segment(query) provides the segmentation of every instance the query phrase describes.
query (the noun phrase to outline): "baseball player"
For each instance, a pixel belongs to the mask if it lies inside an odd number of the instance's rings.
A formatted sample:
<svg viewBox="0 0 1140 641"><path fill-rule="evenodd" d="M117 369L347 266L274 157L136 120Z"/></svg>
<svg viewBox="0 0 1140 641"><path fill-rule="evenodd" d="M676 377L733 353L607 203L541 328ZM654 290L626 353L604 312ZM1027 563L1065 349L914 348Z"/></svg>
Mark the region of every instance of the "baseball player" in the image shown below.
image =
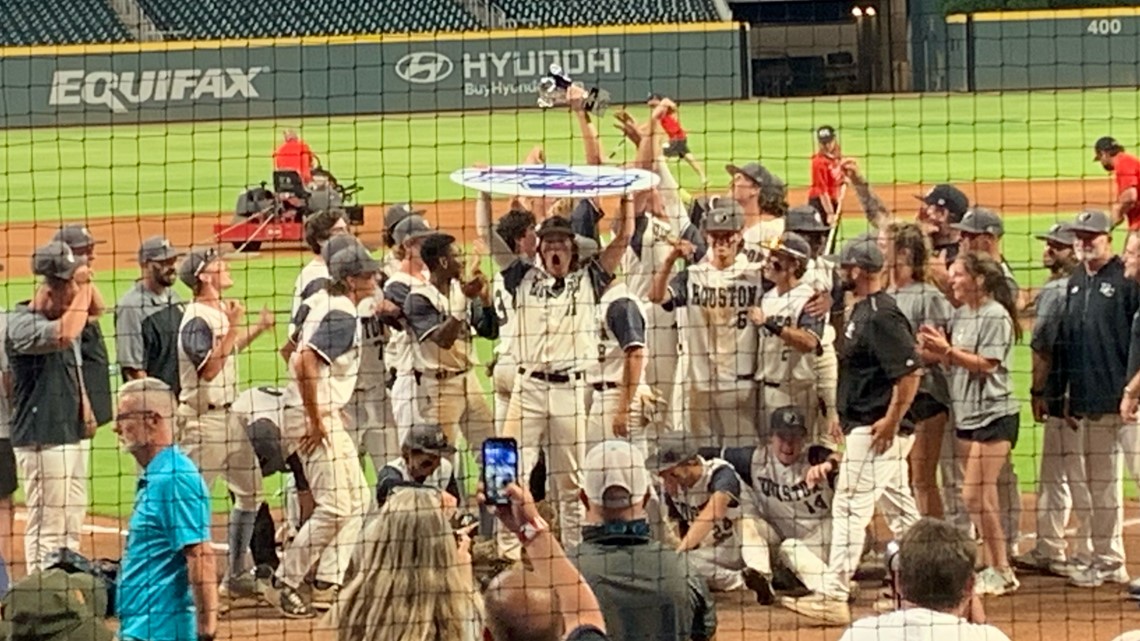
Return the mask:
<svg viewBox="0 0 1140 641"><path fill-rule="evenodd" d="M297 331L292 323L302 302L310 296L325 287L329 282L328 266L321 254L322 248L332 236L350 233L347 222L337 209L315 213L305 220L304 237L305 242L314 256L302 269L295 280L292 303L290 311L290 325L288 333L291 337ZM284 358L288 362L290 351L283 351ZM292 350L287 345L285 349Z"/></svg>
<svg viewBox="0 0 1140 641"><path fill-rule="evenodd" d="M731 464L720 458L706 459L700 455L698 445L693 437L682 432L668 432L659 439L657 455L647 461L648 468L661 478L663 488L662 501L669 518L676 523L681 537L677 550L688 553L689 562L696 574L706 580L710 589L716 591L735 591L746 587L756 592L758 603L769 605L776 599L763 569L768 568L767 550L760 537L751 494L746 492L747 487Z"/></svg>
<svg viewBox="0 0 1140 641"><path fill-rule="evenodd" d="M1097 140L1094 146L1094 161L1099 162L1105 170L1113 174L1117 191L1116 200L1112 209L1112 224L1115 228L1122 222L1127 221L1127 228L1131 231L1140 230L1140 159L1133 155L1125 152L1124 148L1112 136L1105 136Z"/></svg>
<svg viewBox="0 0 1140 641"><path fill-rule="evenodd" d="M450 443L439 425L417 424L410 429L402 447L401 456L391 460L377 472L377 506L382 507L393 490L398 487L406 486L431 487L448 494L457 501L460 496L459 485L453 471L453 466L449 460L457 450Z"/></svg>
<svg viewBox="0 0 1140 641"><path fill-rule="evenodd" d="M383 298L392 304L391 311L380 315L390 325L389 350L386 354L386 364L396 371L395 380L390 394L394 421L401 434L417 421L416 409L417 389L415 378L415 359L412 349L413 338L408 334L406 320L403 316L404 305L412 288L427 281L429 275L420 255L420 245L423 239L435 233L423 218L413 214L398 223L393 230L393 238L398 248L399 267L387 275L383 290Z"/></svg>
<svg viewBox="0 0 1140 641"><path fill-rule="evenodd" d="M808 427L800 407L788 406L774 410L769 416L770 434L768 443L755 447L726 449L718 453L720 457L732 464L738 475L751 485L753 501L760 517L757 556L760 572L770 580L772 564L788 569L807 590L814 592L822 590L831 533L831 506L834 500L834 482L841 457L828 447L808 444Z"/></svg>
<svg viewBox="0 0 1140 641"><path fill-rule="evenodd" d="M668 136L668 143L664 148L664 154L666 158L673 158L684 159L689 165L700 177L702 185L708 185L708 180L706 174L689 147L686 133L677 116L677 106L675 102L659 93L651 93L646 102L653 110L653 118L660 120L662 128Z"/></svg>
<svg viewBox="0 0 1140 641"><path fill-rule="evenodd" d="M686 349L688 370L681 379L687 382L691 430L695 437L723 447L754 445L757 438L754 376L756 371L757 329L748 319L748 310L758 303L762 289L762 273L740 253L743 210L735 201L724 199L702 219L702 229L710 249L705 258L673 275L674 262L693 248L687 242L678 243L654 277L649 299L669 311L683 308L685 313L677 318Z"/></svg>
<svg viewBox="0 0 1140 641"><path fill-rule="evenodd" d="M184 303L173 288L177 275L176 262L185 253L178 250L164 237L156 236L145 239L139 247L138 259L143 275L119 301L115 310L116 350L117 358L124 380L153 377L163 380L177 395L178 383L177 335L184 311Z"/></svg>
<svg viewBox="0 0 1140 641"><path fill-rule="evenodd" d="M287 618L311 618L315 607L335 601L336 588L343 582L368 501L368 490L355 445L344 424L343 411L356 388L361 350L358 311L361 302L374 294L381 266L359 243L334 254L328 264L331 281L326 298L311 298L314 304L301 323L301 332L290 361L290 381L287 388L284 434L288 452L297 449L317 507L286 548L283 561L276 575L281 586L279 607ZM322 595L321 603L307 604L298 590L316 559L321 558L312 587Z"/></svg>
<svg viewBox="0 0 1140 641"><path fill-rule="evenodd" d="M587 417L582 379L585 368L599 355L596 306L625 253L632 231L632 203L629 197L623 198L613 241L593 261L581 263L570 221L557 216L546 219L538 230L540 267L518 259L503 272L504 288L512 296L517 316L513 340L519 367L503 434L519 440L521 483L527 483L538 460L540 449L545 451L548 476L548 498L557 503L563 541L569 547L580 540L581 505L578 500L577 466L584 456ZM509 545L503 552L514 553Z"/></svg>
<svg viewBox="0 0 1140 641"><path fill-rule="evenodd" d="M403 314L411 341L415 370L417 418L431 425L440 425L448 443L454 445L462 433L471 452L480 453L485 439L494 435L493 418L475 373L478 364L472 343L473 333L491 339L497 337L499 328L485 276L476 267L469 280L465 280L468 268L451 235L436 233L423 238L419 254L430 273L429 281L413 285L404 303ZM407 430L400 429L400 443L407 441Z"/></svg>
<svg viewBox="0 0 1140 641"><path fill-rule="evenodd" d="M731 196L743 210L743 251L750 262L758 262L767 256L765 245L777 239L785 231L784 216L788 208L785 183L759 163L750 163L740 167L730 164L726 168L732 178Z"/></svg>
<svg viewBox="0 0 1140 641"><path fill-rule="evenodd" d="M823 220L834 225L837 221L836 215L840 207L839 197L844 178L844 173L841 165L842 157L835 128L828 125L816 129L818 149L811 159L811 185L809 191L809 205L823 216Z"/></svg>
<svg viewBox="0 0 1140 641"><path fill-rule="evenodd" d="M597 362L586 371L586 381L592 390L587 431L587 450L605 440L616 438L630 439L644 453L656 444L647 438L642 399L651 394L643 384L646 361L646 315L640 302L623 283L615 281L603 294L595 311L599 330Z"/></svg>
<svg viewBox="0 0 1140 641"><path fill-rule="evenodd" d="M805 239L793 232L784 232L764 265L764 276L774 284L749 311L749 318L758 329L757 377L760 413L765 419L774 409L791 405L800 409L809 424L815 425L820 414L816 385L816 359L822 350L823 319L805 312L805 307L816 294L811 285L802 281L812 249ZM762 424L761 433L768 432Z"/></svg>
<svg viewBox="0 0 1140 641"><path fill-rule="evenodd" d="M221 591L223 599L250 596L254 590L253 576L247 571L244 552L249 547L256 517L261 501L261 473L249 440L241 432L231 433L227 414L238 394L237 354L276 323L269 308L262 309L257 325L243 329L239 326L244 319L245 309L239 301L222 297L233 283L226 261L215 250L193 250L179 266L179 279L193 291L194 299L186 307L178 335L179 405L175 413L177 440L183 451L198 466L208 489L220 477L224 477L234 500L228 531L229 563Z"/></svg>

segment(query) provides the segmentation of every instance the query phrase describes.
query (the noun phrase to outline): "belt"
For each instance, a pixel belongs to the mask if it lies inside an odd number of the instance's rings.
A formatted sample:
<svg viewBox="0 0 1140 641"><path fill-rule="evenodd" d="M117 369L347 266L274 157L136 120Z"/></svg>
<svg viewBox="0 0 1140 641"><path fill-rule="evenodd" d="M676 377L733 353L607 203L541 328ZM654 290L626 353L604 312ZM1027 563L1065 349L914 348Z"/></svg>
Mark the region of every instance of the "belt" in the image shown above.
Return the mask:
<svg viewBox="0 0 1140 641"><path fill-rule="evenodd" d="M568 383L572 380L579 380L583 377L581 372L570 372L568 369L561 372L552 372L528 371L524 368L519 368L518 373L530 376L532 378L546 382L562 384Z"/></svg>
<svg viewBox="0 0 1140 641"><path fill-rule="evenodd" d="M413 375L418 385L425 376L439 381L446 380L463 375L469 371L467 368L463 370L459 371L436 370L432 372L413 371Z"/></svg>
<svg viewBox="0 0 1140 641"><path fill-rule="evenodd" d="M593 383L592 388L596 391L603 391L616 389L619 387L619 383L609 382L600 382L598 383Z"/></svg>
<svg viewBox="0 0 1140 641"><path fill-rule="evenodd" d="M220 406L212 404L209 404L206 406L208 411L224 410L227 411L232 408L232 403L226 403Z"/></svg>
<svg viewBox="0 0 1140 641"><path fill-rule="evenodd" d="M782 385L780 383L768 381L758 381L762 386L770 388L778 388Z"/></svg>
<svg viewBox="0 0 1140 641"><path fill-rule="evenodd" d="M750 375L737 375L736 379L739 381L752 380L754 379L754 375L748 374Z"/></svg>

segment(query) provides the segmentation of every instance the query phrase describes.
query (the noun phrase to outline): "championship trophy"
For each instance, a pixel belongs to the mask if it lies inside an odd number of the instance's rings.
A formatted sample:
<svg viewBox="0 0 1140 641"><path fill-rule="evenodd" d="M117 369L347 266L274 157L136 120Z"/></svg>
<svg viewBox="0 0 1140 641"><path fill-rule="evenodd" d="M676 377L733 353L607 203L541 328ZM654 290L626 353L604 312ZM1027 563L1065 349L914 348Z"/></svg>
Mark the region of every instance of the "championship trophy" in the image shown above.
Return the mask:
<svg viewBox="0 0 1140 641"><path fill-rule="evenodd" d="M583 83L575 82L565 74L560 65L551 64L549 68L549 76L540 77L537 103L539 107L545 109L568 104L567 91L571 86L584 87ZM588 90L584 102L584 110L599 117L603 116L610 103L611 98L608 91L594 87Z"/></svg>

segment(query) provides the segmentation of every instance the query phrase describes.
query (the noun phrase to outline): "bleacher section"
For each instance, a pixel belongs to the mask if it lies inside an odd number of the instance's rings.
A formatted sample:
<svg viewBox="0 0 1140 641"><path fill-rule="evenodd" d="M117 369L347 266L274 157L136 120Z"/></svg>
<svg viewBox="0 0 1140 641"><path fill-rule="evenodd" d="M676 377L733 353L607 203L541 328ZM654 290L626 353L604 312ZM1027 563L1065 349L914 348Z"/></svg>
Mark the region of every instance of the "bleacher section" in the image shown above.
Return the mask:
<svg viewBox="0 0 1140 641"><path fill-rule="evenodd" d="M492 4L502 9L510 20L519 27L558 26L593 26L600 25L711 22L721 20L711 0L491 0Z"/></svg>
<svg viewBox="0 0 1140 641"><path fill-rule="evenodd" d="M0 5L0 43L6 46L18 46L127 41L131 39L129 32L121 22L106 0L4 0Z"/></svg>
<svg viewBox="0 0 1140 641"><path fill-rule="evenodd" d="M347 35L371 33L454 31L479 29L478 21L453 0L307 0L297 3L274 0L139 0L139 4L166 39L262 38L321 35Z"/></svg>

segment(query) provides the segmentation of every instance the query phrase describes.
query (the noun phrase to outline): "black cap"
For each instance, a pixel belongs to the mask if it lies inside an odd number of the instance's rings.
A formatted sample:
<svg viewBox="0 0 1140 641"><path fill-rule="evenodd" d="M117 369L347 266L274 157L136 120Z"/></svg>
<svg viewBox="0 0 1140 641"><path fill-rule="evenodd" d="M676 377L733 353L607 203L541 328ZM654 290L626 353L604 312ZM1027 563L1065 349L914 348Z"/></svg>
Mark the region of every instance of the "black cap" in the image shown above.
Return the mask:
<svg viewBox="0 0 1140 641"><path fill-rule="evenodd" d="M800 233L822 233L830 231L831 227L824 222L820 212L810 205L801 205L789 209L785 217L785 230Z"/></svg>
<svg viewBox="0 0 1140 641"><path fill-rule="evenodd" d="M327 264L336 253L344 249L361 244L358 238L348 233L332 235L322 248L320 256Z"/></svg>
<svg viewBox="0 0 1140 641"><path fill-rule="evenodd" d="M671 431L663 434L659 437L657 451L655 455L647 459L647 468L656 473L660 473L685 462L689 461L698 456L699 450L698 440L688 433L680 431Z"/></svg>
<svg viewBox="0 0 1140 641"><path fill-rule="evenodd" d="M425 210L414 208L411 203L401 203L390 206L387 210L384 219L384 229L391 232L398 223L412 215L422 216L425 212Z"/></svg>
<svg viewBox="0 0 1140 641"><path fill-rule="evenodd" d="M781 236L778 241L772 249L773 252L789 256L805 262L811 258L811 248L806 239L794 232L786 231Z"/></svg>
<svg viewBox="0 0 1140 641"><path fill-rule="evenodd" d="M208 248L206 249L200 249L191 251L181 263L178 269L179 279L187 286L193 289L198 285L200 281L199 277L202 271L211 263L216 260L220 260L222 256L215 248Z"/></svg>
<svg viewBox="0 0 1140 641"><path fill-rule="evenodd" d="M835 139L837 134L835 128L829 125L825 125L818 128L816 132L816 135L819 142L829 142Z"/></svg>
<svg viewBox="0 0 1140 641"><path fill-rule="evenodd" d="M573 239L576 235L572 227L570 220L561 216L553 216L543 221L539 226L536 233L540 239L553 235L563 235Z"/></svg>
<svg viewBox="0 0 1140 641"><path fill-rule="evenodd" d="M1072 223L1066 226L1071 232L1080 233L1106 234L1110 233L1112 226L1111 220L1107 214L1100 211L1091 210L1081 212Z"/></svg>
<svg viewBox="0 0 1140 641"><path fill-rule="evenodd" d="M844 267L858 267L872 273L877 273L881 271L884 265L885 259L875 239L868 236L859 236L847 242L838 255L832 255L828 257L837 264Z"/></svg>
<svg viewBox="0 0 1140 641"><path fill-rule="evenodd" d="M331 256L328 265L330 276L334 281L342 281L349 276L359 276L369 274L378 274L381 270L381 266L362 244L357 243L341 250Z"/></svg>
<svg viewBox="0 0 1140 641"><path fill-rule="evenodd" d="M784 406L773 411L770 418L770 428L772 433L785 438L805 438L809 435L805 417L801 409L795 406Z"/></svg>
<svg viewBox="0 0 1140 641"><path fill-rule="evenodd" d="M53 241L39 248L34 251L32 258L32 270L35 275L53 278L61 280L70 280L80 267L86 264L86 258L76 256L70 246L62 241Z"/></svg>
<svg viewBox="0 0 1140 641"><path fill-rule="evenodd" d="M404 440L403 447L413 451L435 454L442 456L456 453L456 448L449 444L440 425L436 424L415 424L411 428Z"/></svg>
<svg viewBox="0 0 1140 641"><path fill-rule="evenodd" d="M763 185L774 181L774 177L769 170L759 163L749 163L743 166L739 166L732 164L726 165L726 171L731 175L741 174L747 177L758 185Z"/></svg>
<svg viewBox="0 0 1140 641"><path fill-rule="evenodd" d="M1105 136L1100 138L1095 142L1094 147L1095 154L1093 160L1097 160L1097 156L1101 153L1107 153L1112 152L1117 153L1123 151L1124 149L1115 138L1109 136Z"/></svg>
<svg viewBox="0 0 1140 641"><path fill-rule="evenodd" d="M144 240L140 245L137 256L139 264L144 264L148 262L162 262L183 256L184 252L180 251L173 247L167 238L160 236L154 236Z"/></svg>
<svg viewBox="0 0 1140 641"><path fill-rule="evenodd" d="M423 217L417 214L410 214L399 221L392 229L392 238L397 245L401 245L407 241L422 238L435 232Z"/></svg>
<svg viewBox="0 0 1140 641"><path fill-rule="evenodd" d="M1067 225L1058 223L1051 226L1049 230L1045 233L1036 235L1035 238L1046 242L1067 246L1071 246L1075 244L1075 235L1072 229Z"/></svg>
<svg viewBox="0 0 1140 641"><path fill-rule="evenodd" d="M987 234L999 239L1004 233L1004 224L999 214L991 209L976 207L967 212L960 222L951 224L952 228L972 234Z"/></svg>
<svg viewBox="0 0 1140 641"><path fill-rule="evenodd" d="M97 241L86 226L78 224L71 224L63 227L54 234L53 240L64 242L74 250L78 250L87 249L97 244L101 244L107 241Z"/></svg>
<svg viewBox="0 0 1140 641"><path fill-rule="evenodd" d="M951 184L939 184L934 187L924 196L915 196L920 200L928 205L932 205L942 207L950 213L949 222L954 223L959 222L969 209L969 199L961 190Z"/></svg>
<svg viewBox="0 0 1140 641"><path fill-rule="evenodd" d="M736 200L729 198L717 198L713 203L713 208L702 219L701 232L738 232L744 229L744 210Z"/></svg>

